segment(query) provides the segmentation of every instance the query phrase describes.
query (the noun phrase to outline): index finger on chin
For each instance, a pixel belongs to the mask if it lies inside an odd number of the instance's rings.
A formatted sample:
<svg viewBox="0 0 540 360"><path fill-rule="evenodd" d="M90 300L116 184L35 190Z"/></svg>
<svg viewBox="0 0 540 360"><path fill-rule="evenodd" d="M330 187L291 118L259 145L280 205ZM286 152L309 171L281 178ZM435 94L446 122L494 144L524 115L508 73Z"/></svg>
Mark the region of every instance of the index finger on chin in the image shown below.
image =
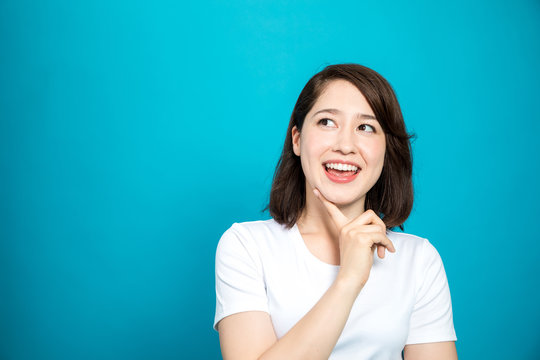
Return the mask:
<svg viewBox="0 0 540 360"><path fill-rule="evenodd" d="M318 189L314 189L313 191L316 197L321 201L324 206L337 227L341 229L344 226L350 221L339 209L336 205L329 201L322 195Z"/></svg>

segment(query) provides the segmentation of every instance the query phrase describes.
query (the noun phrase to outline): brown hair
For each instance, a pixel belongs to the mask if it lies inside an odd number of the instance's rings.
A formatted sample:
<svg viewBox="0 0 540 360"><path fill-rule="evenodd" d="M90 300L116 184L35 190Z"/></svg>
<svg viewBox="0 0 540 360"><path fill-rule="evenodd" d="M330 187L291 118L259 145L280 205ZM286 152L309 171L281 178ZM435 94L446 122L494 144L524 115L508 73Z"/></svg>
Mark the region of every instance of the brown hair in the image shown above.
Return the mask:
<svg viewBox="0 0 540 360"><path fill-rule="evenodd" d="M410 214L413 202L412 163L410 140L412 136L407 133L400 107L392 87L380 74L366 67L356 64L339 64L328 66L309 80L300 94L293 110L289 124L282 153L277 165L273 180L268 207L270 214L277 222L290 228L296 223L304 208L306 199L305 178L299 157L294 154L292 142L292 130L295 125L301 132L305 117L330 81L340 79L348 81L355 86L363 94L380 124L386 136L386 149L383 170L377 182L366 194L365 209L371 209L381 216L387 227L392 228L398 226L403 230L403 224Z"/></svg>

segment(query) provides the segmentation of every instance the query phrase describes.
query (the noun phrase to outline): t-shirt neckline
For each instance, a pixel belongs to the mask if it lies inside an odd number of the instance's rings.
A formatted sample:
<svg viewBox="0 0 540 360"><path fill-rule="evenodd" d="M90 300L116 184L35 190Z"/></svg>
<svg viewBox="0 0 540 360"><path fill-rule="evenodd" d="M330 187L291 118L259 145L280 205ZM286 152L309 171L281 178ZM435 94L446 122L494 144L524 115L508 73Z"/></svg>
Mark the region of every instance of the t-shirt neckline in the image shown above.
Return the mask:
<svg viewBox="0 0 540 360"><path fill-rule="evenodd" d="M310 259L310 261L314 263L318 266L322 266L332 270L339 270L340 266L327 263L323 261L316 256L310 251L305 242L302 236L296 223L292 226L292 236L294 240L297 244L300 249L305 255L306 258Z"/></svg>

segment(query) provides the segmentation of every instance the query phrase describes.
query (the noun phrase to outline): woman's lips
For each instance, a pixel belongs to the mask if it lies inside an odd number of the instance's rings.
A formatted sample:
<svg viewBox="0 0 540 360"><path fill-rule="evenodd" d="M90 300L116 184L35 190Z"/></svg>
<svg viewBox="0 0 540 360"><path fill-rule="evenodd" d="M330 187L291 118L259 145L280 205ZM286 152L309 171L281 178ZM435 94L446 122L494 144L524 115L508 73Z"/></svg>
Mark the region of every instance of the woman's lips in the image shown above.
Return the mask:
<svg viewBox="0 0 540 360"><path fill-rule="evenodd" d="M325 173L330 180L336 183L347 183L353 181L359 173L360 169L356 171L341 171L336 169L332 169L327 167L323 165L325 172Z"/></svg>

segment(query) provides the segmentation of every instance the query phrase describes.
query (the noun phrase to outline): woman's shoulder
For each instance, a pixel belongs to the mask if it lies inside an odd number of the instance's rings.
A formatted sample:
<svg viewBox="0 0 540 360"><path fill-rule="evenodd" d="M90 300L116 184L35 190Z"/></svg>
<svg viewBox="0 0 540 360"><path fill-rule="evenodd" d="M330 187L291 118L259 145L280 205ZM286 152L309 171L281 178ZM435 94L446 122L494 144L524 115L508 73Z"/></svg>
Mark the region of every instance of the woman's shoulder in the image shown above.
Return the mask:
<svg viewBox="0 0 540 360"><path fill-rule="evenodd" d="M387 236L393 243L396 249L396 253L401 253L402 255L406 255L417 258L418 257L426 259L440 258L440 256L433 244L426 238L412 234L387 230Z"/></svg>
<svg viewBox="0 0 540 360"><path fill-rule="evenodd" d="M274 244L282 242L289 238L290 229L278 223L273 219L269 219L267 220L262 220L233 223L231 227L227 230L225 232L221 238L220 243L233 241L235 242L239 242L247 246L255 246L259 247L264 245L265 247L269 244Z"/></svg>
<svg viewBox="0 0 540 360"><path fill-rule="evenodd" d="M393 230L387 230L387 235L390 240L397 243L409 246L422 246L425 241L429 241L427 239L413 234L401 232L391 231Z"/></svg>
<svg viewBox="0 0 540 360"><path fill-rule="evenodd" d="M264 235L270 233L283 232L288 230L283 226L278 223L273 219L268 219L266 220L260 220L241 222L234 222L231 226L226 232L234 232L240 234L260 235Z"/></svg>

